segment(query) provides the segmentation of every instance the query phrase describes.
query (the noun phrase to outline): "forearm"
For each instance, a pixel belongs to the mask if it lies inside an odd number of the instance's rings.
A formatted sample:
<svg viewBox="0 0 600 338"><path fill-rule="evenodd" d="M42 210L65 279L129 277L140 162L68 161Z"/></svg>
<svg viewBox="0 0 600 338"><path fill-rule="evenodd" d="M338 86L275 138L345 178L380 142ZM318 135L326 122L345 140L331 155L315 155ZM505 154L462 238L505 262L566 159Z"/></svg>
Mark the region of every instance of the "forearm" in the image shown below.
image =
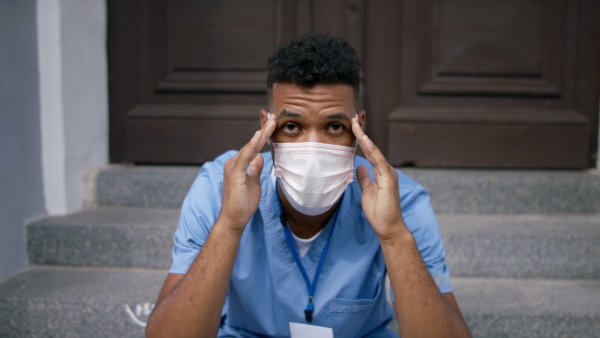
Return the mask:
<svg viewBox="0 0 600 338"><path fill-rule="evenodd" d="M399 324L401 337L425 336L430 337L470 337L470 332L458 308L453 307L440 292L422 258L412 235L409 231L405 230L392 238L380 240L395 300L393 304ZM403 223L401 226L406 229Z"/></svg>
<svg viewBox="0 0 600 338"><path fill-rule="evenodd" d="M218 331L224 302L240 242L242 231L232 230L222 221L218 220L214 226L200 252L181 281L168 294L160 296L148 322L146 333L147 337L173 337L190 336L215 337Z"/></svg>

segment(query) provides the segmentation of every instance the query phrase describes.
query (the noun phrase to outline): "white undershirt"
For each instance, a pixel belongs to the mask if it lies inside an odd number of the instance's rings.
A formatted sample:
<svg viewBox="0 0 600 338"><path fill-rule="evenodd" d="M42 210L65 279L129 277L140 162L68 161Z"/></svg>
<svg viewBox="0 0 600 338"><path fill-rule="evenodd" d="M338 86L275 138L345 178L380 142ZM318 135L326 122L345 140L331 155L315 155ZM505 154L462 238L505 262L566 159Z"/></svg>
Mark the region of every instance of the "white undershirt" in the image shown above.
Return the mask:
<svg viewBox="0 0 600 338"><path fill-rule="evenodd" d="M320 231L310 238L306 239L300 238L296 236L293 232L291 232L293 236L295 243L301 258L302 258L306 255L313 243L323 230L322 228ZM276 177L274 173L274 169L272 169L271 172L271 177L273 184L275 188L275 193L279 193L277 192L276 181Z"/></svg>
<svg viewBox="0 0 600 338"><path fill-rule="evenodd" d="M316 234L312 237L307 239L303 239L298 237L292 232L293 237L295 241L295 243L300 255L300 257L304 257L306 255L310 248L313 243L323 230L323 229Z"/></svg>

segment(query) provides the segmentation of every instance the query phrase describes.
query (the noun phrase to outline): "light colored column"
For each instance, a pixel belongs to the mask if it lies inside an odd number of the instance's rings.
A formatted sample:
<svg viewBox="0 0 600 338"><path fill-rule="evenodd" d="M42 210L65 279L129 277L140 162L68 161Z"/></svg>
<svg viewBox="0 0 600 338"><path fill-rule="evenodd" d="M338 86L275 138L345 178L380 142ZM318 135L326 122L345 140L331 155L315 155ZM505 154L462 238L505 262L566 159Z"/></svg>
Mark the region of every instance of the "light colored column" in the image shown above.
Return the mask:
<svg viewBox="0 0 600 338"><path fill-rule="evenodd" d="M77 210L83 206L84 196L84 173L89 170L108 163L108 114L106 32L106 5L104 0L37 0L37 7L41 113L42 153L46 207L49 214L61 214Z"/></svg>
<svg viewBox="0 0 600 338"><path fill-rule="evenodd" d="M42 145L42 159L45 201L47 213L56 214L64 213L68 210L67 206L65 176L65 146L64 113L63 105L61 61L60 0L37 0L38 59L41 125Z"/></svg>

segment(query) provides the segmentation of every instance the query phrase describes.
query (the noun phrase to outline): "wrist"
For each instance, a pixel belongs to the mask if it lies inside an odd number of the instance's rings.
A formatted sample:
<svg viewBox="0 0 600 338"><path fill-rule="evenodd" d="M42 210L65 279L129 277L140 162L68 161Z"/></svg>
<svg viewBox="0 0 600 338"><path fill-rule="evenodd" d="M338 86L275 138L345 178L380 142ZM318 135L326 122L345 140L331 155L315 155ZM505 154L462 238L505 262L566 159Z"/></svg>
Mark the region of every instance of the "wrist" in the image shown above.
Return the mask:
<svg viewBox="0 0 600 338"><path fill-rule="evenodd" d="M228 236L233 238L240 239L245 229L245 225L241 226L237 225L237 223L230 220L225 217L220 216L215 223L211 232L217 230Z"/></svg>
<svg viewBox="0 0 600 338"><path fill-rule="evenodd" d="M400 222L393 227L394 231L391 231L384 234L378 234L378 238L381 246L383 247L388 246L393 246L400 245L404 246L407 244L415 243L414 237L403 222Z"/></svg>

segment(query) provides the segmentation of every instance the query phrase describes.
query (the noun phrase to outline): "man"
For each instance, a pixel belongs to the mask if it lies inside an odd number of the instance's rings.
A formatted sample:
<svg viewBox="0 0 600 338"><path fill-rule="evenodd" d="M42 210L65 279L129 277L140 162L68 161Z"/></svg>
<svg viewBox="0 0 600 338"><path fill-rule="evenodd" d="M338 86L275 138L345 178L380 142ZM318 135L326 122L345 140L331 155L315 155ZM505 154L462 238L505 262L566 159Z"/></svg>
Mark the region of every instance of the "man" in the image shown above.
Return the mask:
<svg viewBox="0 0 600 338"><path fill-rule="evenodd" d="M397 336L387 327L395 311L402 336L455 337L470 335L450 287L443 245L427 194L421 186L390 166L380 151L363 132L367 114L357 110L360 62L353 48L344 40L318 34L307 34L282 44L270 58L267 84L269 112L260 111L261 128L239 152L229 152L204 165L184 202L173 251L173 264L148 323L146 336L288 336L317 330L330 336ZM394 312L386 299L384 284L386 272L390 279ZM364 151L366 159L353 155L357 142ZM260 149L269 142L273 152L259 154Z"/></svg>

